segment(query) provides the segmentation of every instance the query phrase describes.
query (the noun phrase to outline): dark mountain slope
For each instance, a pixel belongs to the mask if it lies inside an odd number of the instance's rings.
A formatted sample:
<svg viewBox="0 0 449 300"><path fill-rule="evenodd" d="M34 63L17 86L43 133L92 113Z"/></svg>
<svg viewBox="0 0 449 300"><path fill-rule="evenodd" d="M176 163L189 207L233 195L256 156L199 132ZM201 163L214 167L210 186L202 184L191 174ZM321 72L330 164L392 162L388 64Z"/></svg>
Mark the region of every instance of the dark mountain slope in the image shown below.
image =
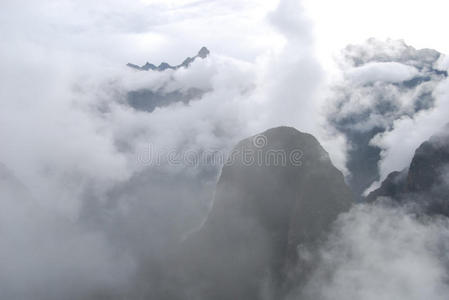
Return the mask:
<svg viewBox="0 0 449 300"><path fill-rule="evenodd" d="M422 144L416 151L409 168L400 173L396 172L389 175L380 188L369 194L366 199L370 202L374 201L379 197L389 197L398 202L412 202L423 208L428 212L449 216L449 182L448 178L449 170L449 135L447 133L434 136L430 139Z"/></svg>
<svg viewBox="0 0 449 300"><path fill-rule="evenodd" d="M277 298L287 290L289 285L289 277L294 276L293 271L298 262L297 247L302 246L310 247L320 239L340 213L348 210L352 202L351 193L345 183L341 172L333 166L326 152L312 135L300 132L293 128L281 127L268 130L260 135L243 140L237 145L223 170L217 186L214 203L207 220L200 230L188 239L183 248L191 265L187 272L191 278L203 283L196 291L203 299L260 299L262 286L271 298ZM303 264L304 271L308 265Z"/></svg>

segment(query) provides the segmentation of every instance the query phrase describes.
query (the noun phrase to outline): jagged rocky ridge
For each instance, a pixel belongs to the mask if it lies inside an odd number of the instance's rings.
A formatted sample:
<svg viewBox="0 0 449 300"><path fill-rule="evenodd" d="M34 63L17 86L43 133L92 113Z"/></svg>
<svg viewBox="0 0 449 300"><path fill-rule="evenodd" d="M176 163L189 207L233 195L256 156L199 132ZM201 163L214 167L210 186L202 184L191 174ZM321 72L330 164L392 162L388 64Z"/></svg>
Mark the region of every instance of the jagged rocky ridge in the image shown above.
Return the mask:
<svg viewBox="0 0 449 300"><path fill-rule="evenodd" d="M157 89L151 89L147 88L129 91L126 96L126 104L139 111L152 112L159 107L165 107L175 103L181 102L187 104L192 100L201 98L205 91L201 89L193 87L169 91L165 91L164 87ZM139 71L164 71L168 69L175 70L182 68L188 68L197 58L206 59L211 52L206 47L202 47L196 56L186 58L182 64L176 66L172 66L164 62L157 67L151 63L147 63L141 67L133 64L128 63L128 66Z"/></svg>
<svg viewBox="0 0 449 300"><path fill-rule="evenodd" d="M184 258L182 265L186 265L187 282L187 286L196 286L195 293L201 295L198 299L260 299L262 290L273 299L278 299L287 293L292 283L300 280L311 266L307 263L298 260L297 247L313 247L326 233L339 214L348 210L352 203L351 193L344 181L342 173L333 166L326 152L312 135L300 132L291 127L280 127L268 130L261 134L241 141L234 149L227 163L223 168L216 190L213 206L206 221L200 230L188 238L181 247Z"/></svg>
<svg viewBox="0 0 449 300"><path fill-rule="evenodd" d="M210 52L206 47L202 47L199 51L198 54L193 57L187 57L181 64L173 66L165 62L163 62L158 66L155 65L151 63L147 62L144 65L140 66L130 63L127 64L128 67L141 71L150 71L148 70L157 71L164 71L168 69L175 70L181 68L185 68L189 67L190 64L198 58L200 58L205 59L210 53Z"/></svg>
<svg viewBox="0 0 449 300"><path fill-rule="evenodd" d="M439 214L449 216L449 140L449 136L446 132L434 136L420 145L416 151L410 165L406 170L393 172L384 180L379 188L369 194L366 198L367 202L372 202L381 197L388 197L399 203L416 205L419 209L432 214Z"/></svg>

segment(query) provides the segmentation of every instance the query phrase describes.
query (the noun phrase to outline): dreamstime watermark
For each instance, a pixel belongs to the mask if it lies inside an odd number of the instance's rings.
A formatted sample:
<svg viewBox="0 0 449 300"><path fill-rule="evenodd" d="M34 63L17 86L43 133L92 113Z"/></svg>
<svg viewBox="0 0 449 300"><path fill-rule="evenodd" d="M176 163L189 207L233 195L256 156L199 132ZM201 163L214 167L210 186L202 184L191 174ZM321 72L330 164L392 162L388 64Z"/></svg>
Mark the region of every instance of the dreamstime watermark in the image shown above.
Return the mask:
<svg viewBox="0 0 449 300"><path fill-rule="evenodd" d="M231 151L226 151L218 149L185 150L181 151L173 149L169 150L164 150L156 149L152 144L148 144L147 148L139 153L138 158L138 163L150 166L159 166L163 165L191 167L212 166L218 167L234 165L253 166L257 166L261 167L266 166L293 166L298 167L302 166L304 155L301 149L294 149L288 150L269 147L268 138L264 135L257 135L252 138L251 144L235 148Z"/></svg>
<svg viewBox="0 0 449 300"><path fill-rule="evenodd" d="M253 144L256 148L261 148L265 147L268 143L267 137L265 135L262 134L254 136L252 140Z"/></svg>

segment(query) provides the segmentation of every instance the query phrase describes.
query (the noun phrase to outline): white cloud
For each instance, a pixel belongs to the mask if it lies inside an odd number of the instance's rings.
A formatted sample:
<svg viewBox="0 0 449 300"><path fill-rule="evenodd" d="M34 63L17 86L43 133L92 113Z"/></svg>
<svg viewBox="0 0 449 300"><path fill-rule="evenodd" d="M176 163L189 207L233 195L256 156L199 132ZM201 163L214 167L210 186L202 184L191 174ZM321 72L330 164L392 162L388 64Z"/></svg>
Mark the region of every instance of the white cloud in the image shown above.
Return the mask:
<svg viewBox="0 0 449 300"><path fill-rule="evenodd" d="M347 75L351 81L357 84L361 85L378 81L387 82L400 82L412 79L415 76L419 73L416 68L399 63L395 62L372 62L374 63L369 63L362 66L353 68L347 72Z"/></svg>
<svg viewBox="0 0 449 300"><path fill-rule="evenodd" d="M199 194L207 194L219 171L218 167L186 171L181 168L168 168L167 173L144 166L138 159L140 152L150 144L158 149L192 151L212 149L229 149L240 139L278 125L293 125L302 130L324 135L320 127L320 102L316 100L321 78L321 70L313 55L312 40L308 33L309 23L301 16L301 8L293 1L283 1L279 10L266 17L277 2L266 3L252 10L254 2L197 2L174 8L160 2L150 4L115 1L108 4L84 1L43 2L39 3L8 1L0 15L10 26L0 29L3 37L0 43L0 100L2 107L0 111L0 160L10 168L31 194L35 217L30 219L26 217L33 209L14 203L14 195L4 203L5 213L14 212L15 218L3 218L4 223L13 229L3 231L3 258L18 268L13 279L5 269L0 270L0 277L11 286L9 298L33 292L33 286L44 290L35 298L57 299L71 288L65 284L70 279L79 292L93 293L131 280L135 265L144 268L166 241L176 237L172 228L182 224L187 232L204 208L199 198L187 195L177 176L186 172L191 188ZM207 90L201 99L157 108L152 113L137 111L126 104L126 92L142 88L170 91L192 87ZM198 60L187 70L160 72L136 72L124 66L128 62L143 63L147 60L157 63L163 60L175 64L196 53L202 45L208 46L213 54L206 60ZM57 265L38 276L28 268L42 269L53 262ZM77 249L72 261L64 261L71 249ZM28 242L43 241L30 252ZM171 183L157 186L155 178ZM149 183L139 184L141 178L148 178ZM13 240L20 231L23 240ZM19 288L23 281L30 289ZM207 177L200 177L201 172L209 172ZM271 19L279 27L273 30ZM340 148L341 140L333 147ZM138 185L134 190L125 187Z"/></svg>
<svg viewBox="0 0 449 300"><path fill-rule="evenodd" d="M432 136L443 130L445 125L448 123L447 114L449 110L449 81L446 79L437 86L433 94L436 99L435 107L429 110L420 112L412 118L406 117L399 119L394 122L392 130L377 136L372 140L373 144L380 146L383 150L382 155L382 159L379 163L381 180L385 179L387 175L391 172L405 169L410 163L415 151L421 143L427 140Z"/></svg>
<svg viewBox="0 0 449 300"><path fill-rule="evenodd" d="M164 178L169 184L154 189L153 181L142 184L137 180L145 166L137 160L141 150L150 143L158 149L198 150L230 148L240 139L274 126L289 125L314 134L321 140L337 165L344 169L344 138L325 131L323 90L326 78L316 58L311 23L303 13L300 1L268 1L111 1L107 3L87 1L3 1L0 17L4 25L0 30L0 142L0 160L12 170L31 195L23 205L13 191L2 199L2 234L0 258L9 267L0 269L0 282L9 285L8 297L28 295L38 288L41 294L35 297L60 299L65 292L95 292L128 283L136 266L143 265L165 240L170 220L186 226L183 221L190 216L187 207L198 214L204 210L196 197L185 196L184 189L178 187L177 174L185 171L196 184L189 187L205 193L209 191L204 186L215 180L219 170L215 169L199 180L195 176L208 170L169 169L171 177ZM152 113L137 111L126 105L126 92L142 88L169 91L192 87L207 90L202 98L155 109ZM158 73L133 71L124 67L127 62L142 64L146 62L179 64L185 57L194 55L202 45L209 47L213 54L206 60L197 60L190 69ZM361 70L367 80L373 80L373 73L391 76L390 81L408 78L415 70L395 64L377 64ZM137 193L126 190L127 184L142 187ZM150 168L148 181L161 174ZM389 148L389 138L384 136L385 149ZM147 217L148 207L156 209ZM366 127L379 121L374 118ZM171 197L161 197L165 191ZM64 285L70 279L73 286Z"/></svg>
<svg viewBox="0 0 449 300"><path fill-rule="evenodd" d="M449 222L445 219L418 219L405 209L376 204L378 205L360 205L340 217L336 224L336 228L334 232L315 258L317 266L304 288L291 298L323 300L328 299L363 300L386 299L445 299L449 290L447 282L447 269L449 244L447 242L449 235Z"/></svg>

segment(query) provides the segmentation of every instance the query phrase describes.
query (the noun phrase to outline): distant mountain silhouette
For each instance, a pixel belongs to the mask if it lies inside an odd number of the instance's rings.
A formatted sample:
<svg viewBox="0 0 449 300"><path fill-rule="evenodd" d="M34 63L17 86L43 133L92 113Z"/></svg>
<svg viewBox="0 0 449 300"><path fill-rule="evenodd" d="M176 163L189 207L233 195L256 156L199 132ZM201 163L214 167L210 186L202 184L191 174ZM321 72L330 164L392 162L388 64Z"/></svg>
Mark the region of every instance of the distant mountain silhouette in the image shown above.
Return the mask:
<svg viewBox="0 0 449 300"><path fill-rule="evenodd" d="M141 66L135 65L137 64L128 63L127 66L140 71L150 71L148 70L157 71L164 71L168 69L176 70L176 69L189 67L192 62L199 58L205 59L210 53L210 52L206 47L203 47L199 50L198 54L193 57L187 57L181 64L174 66L171 65L165 62L163 62L158 66L148 62L145 64Z"/></svg>
<svg viewBox="0 0 449 300"><path fill-rule="evenodd" d="M149 112L155 111L154 110L159 107L165 107L170 105L174 103L181 102L185 104L189 103L193 99L199 99L205 92L201 90L196 88L192 88L185 90L176 90L169 92L164 92L163 89L156 90L144 89L137 90L128 92L127 97L127 103L132 107L137 110Z"/></svg>
<svg viewBox="0 0 449 300"><path fill-rule="evenodd" d="M150 89L146 88L129 91L127 94L126 100L127 104L136 110L148 112L152 112L159 107L165 107L175 103L181 102L187 104L192 100L201 98L206 91L192 87L187 89L179 89L167 92L163 88L155 89ZM181 65L172 66L164 62L157 66L148 62L144 65L140 66L128 63L127 66L140 71L163 71L168 69L175 70L181 68L188 68L192 62L199 58L203 59L207 58L210 52L206 47L202 47L196 56L186 58Z"/></svg>

